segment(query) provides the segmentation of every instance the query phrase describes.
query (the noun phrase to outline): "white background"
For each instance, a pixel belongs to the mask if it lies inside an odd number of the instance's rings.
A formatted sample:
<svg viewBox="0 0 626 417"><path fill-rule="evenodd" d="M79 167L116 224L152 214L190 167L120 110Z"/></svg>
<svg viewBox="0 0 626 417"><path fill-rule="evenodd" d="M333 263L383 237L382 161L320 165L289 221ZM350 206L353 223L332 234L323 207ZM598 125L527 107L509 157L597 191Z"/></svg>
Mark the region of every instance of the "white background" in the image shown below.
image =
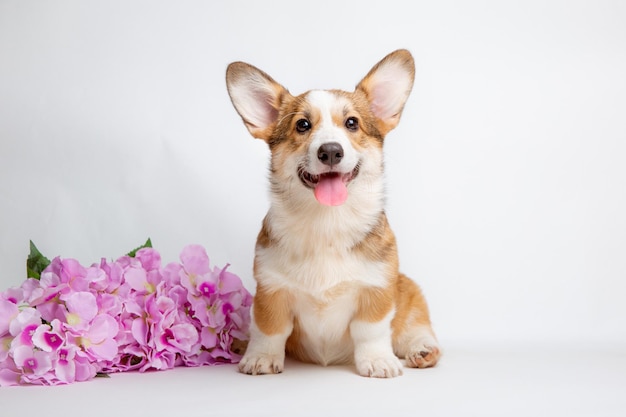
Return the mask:
<svg viewBox="0 0 626 417"><path fill-rule="evenodd" d="M388 135L386 146L388 214L399 243L401 269L421 284L429 302L435 327L444 348L509 346L521 350L541 349L547 345L626 351L626 4L618 1L427 1L328 1L300 2L32 1L0 1L0 282L2 290L23 282L29 238L48 256L77 257L83 264L119 256L151 237L165 262L174 261L185 244L204 244L214 265L229 264L252 292L254 287L251 271L255 238L268 205L266 144L250 137L230 103L224 81L226 65L240 59L263 69L296 94L315 88L351 89L379 59L398 47L411 49L417 64L416 82L399 127Z"/></svg>

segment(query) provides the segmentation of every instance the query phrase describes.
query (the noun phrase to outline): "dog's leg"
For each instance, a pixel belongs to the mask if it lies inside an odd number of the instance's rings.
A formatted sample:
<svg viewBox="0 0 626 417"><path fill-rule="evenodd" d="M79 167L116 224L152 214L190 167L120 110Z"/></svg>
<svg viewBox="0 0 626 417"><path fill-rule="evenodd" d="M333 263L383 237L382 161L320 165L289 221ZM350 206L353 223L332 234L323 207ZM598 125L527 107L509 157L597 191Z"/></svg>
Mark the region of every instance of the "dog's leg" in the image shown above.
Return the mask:
<svg viewBox="0 0 626 417"><path fill-rule="evenodd" d="M401 337L394 349L398 356L406 359L406 363L407 367L424 368L435 366L441 356L441 352L437 341L430 326L415 326L412 330Z"/></svg>
<svg viewBox="0 0 626 417"><path fill-rule="evenodd" d="M245 354L239 364L239 370L243 373L254 375L280 373L284 370L285 350L285 344L293 329L293 323L288 305L288 295L286 291L266 292L261 287L257 287L257 293L254 299L250 332L250 340Z"/></svg>
<svg viewBox="0 0 626 417"><path fill-rule="evenodd" d="M404 275L400 275L398 283L398 301L396 315L392 321L393 337L393 350L398 357L406 359L407 366L421 368L432 367L437 363L441 355L441 350L431 326L427 304L419 287L412 281Z"/></svg>
<svg viewBox="0 0 626 417"><path fill-rule="evenodd" d="M262 332L258 327L255 322L251 322L251 338L245 354L239 364L239 370L243 373L253 375L280 373L284 370L285 350L285 343L291 332L291 328L287 328L282 332L277 334L269 335Z"/></svg>
<svg viewBox="0 0 626 417"><path fill-rule="evenodd" d="M391 312L389 317L379 322L369 322L358 320L354 320L349 327L354 344L354 355L356 368L358 373L363 376L385 378L398 376L402 374L402 365L394 353L390 342L391 338L390 322L391 320Z"/></svg>
<svg viewBox="0 0 626 417"><path fill-rule="evenodd" d="M354 345L354 358L357 371L360 375L364 376L385 378L398 376L402 374L402 365L393 351L391 340L392 335L391 322L394 315L393 303L390 290L370 289L362 292L357 313L350 325L350 332Z"/></svg>

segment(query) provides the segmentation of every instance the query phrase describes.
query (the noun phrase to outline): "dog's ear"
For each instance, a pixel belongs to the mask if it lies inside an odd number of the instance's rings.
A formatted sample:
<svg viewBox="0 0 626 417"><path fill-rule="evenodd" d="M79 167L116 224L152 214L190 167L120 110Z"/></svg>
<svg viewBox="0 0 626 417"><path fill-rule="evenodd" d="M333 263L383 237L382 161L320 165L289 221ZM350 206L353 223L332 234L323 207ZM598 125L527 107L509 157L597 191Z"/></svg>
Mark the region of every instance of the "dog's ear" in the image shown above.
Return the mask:
<svg viewBox="0 0 626 417"><path fill-rule="evenodd" d="M398 50L388 55L375 65L357 86L356 90L365 93L373 113L377 120L380 132L384 135L397 126L405 103L411 91L415 75L415 69L413 57L408 50Z"/></svg>
<svg viewBox="0 0 626 417"><path fill-rule="evenodd" d="M289 94L286 89L264 72L253 66L243 62L234 62L228 66L226 74L226 82L229 95L234 106L249 131L253 136L267 141L277 121L281 101L284 94Z"/></svg>

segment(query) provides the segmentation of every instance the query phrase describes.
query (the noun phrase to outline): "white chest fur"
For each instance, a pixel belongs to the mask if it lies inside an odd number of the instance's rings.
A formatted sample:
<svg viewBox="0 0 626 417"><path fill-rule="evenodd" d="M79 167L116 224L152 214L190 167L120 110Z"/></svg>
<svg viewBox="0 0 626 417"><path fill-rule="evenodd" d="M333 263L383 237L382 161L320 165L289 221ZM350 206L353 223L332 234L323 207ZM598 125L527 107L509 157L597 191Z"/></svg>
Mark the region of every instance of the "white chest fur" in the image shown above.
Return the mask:
<svg viewBox="0 0 626 417"><path fill-rule="evenodd" d="M354 348L348 329L356 308L356 288L348 286L342 289L339 294L333 296L326 303L302 291L294 291L294 318L298 323L300 334L299 344L305 349L309 357L314 361L324 365L338 363L348 363L352 361Z"/></svg>
<svg viewBox="0 0 626 417"><path fill-rule="evenodd" d="M257 247L256 258L256 278L264 287L289 291L291 301L291 312L299 327L302 345L312 360L324 364L351 362L353 355L353 345L349 332L349 326L356 311L359 292L364 287L382 287L386 285L385 264L369 260L353 248L368 231L362 227L374 220L346 216L340 230L333 231L324 222L337 223L337 210L333 219L316 216L302 218L315 220L301 220L296 224L288 224L284 217L282 222L272 217L272 230L280 236L270 247Z"/></svg>

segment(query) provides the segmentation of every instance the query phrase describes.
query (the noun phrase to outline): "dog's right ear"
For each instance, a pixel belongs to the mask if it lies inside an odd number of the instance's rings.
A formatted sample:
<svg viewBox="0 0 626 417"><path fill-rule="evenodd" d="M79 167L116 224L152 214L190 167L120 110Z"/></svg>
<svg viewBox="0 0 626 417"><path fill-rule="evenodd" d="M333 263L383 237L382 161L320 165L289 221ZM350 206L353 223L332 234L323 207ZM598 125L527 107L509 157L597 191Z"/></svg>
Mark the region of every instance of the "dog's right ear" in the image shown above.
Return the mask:
<svg viewBox="0 0 626 417"><path fill-rule="evenodd" d="M284 95L289 93L283 86L276 82L266 73L251 65L243 62L233 62L228 67L226 73L226 82L229 95L234 106L241 117L246 127L253 137L268 141L277 121L281 102Z"/></svg>

